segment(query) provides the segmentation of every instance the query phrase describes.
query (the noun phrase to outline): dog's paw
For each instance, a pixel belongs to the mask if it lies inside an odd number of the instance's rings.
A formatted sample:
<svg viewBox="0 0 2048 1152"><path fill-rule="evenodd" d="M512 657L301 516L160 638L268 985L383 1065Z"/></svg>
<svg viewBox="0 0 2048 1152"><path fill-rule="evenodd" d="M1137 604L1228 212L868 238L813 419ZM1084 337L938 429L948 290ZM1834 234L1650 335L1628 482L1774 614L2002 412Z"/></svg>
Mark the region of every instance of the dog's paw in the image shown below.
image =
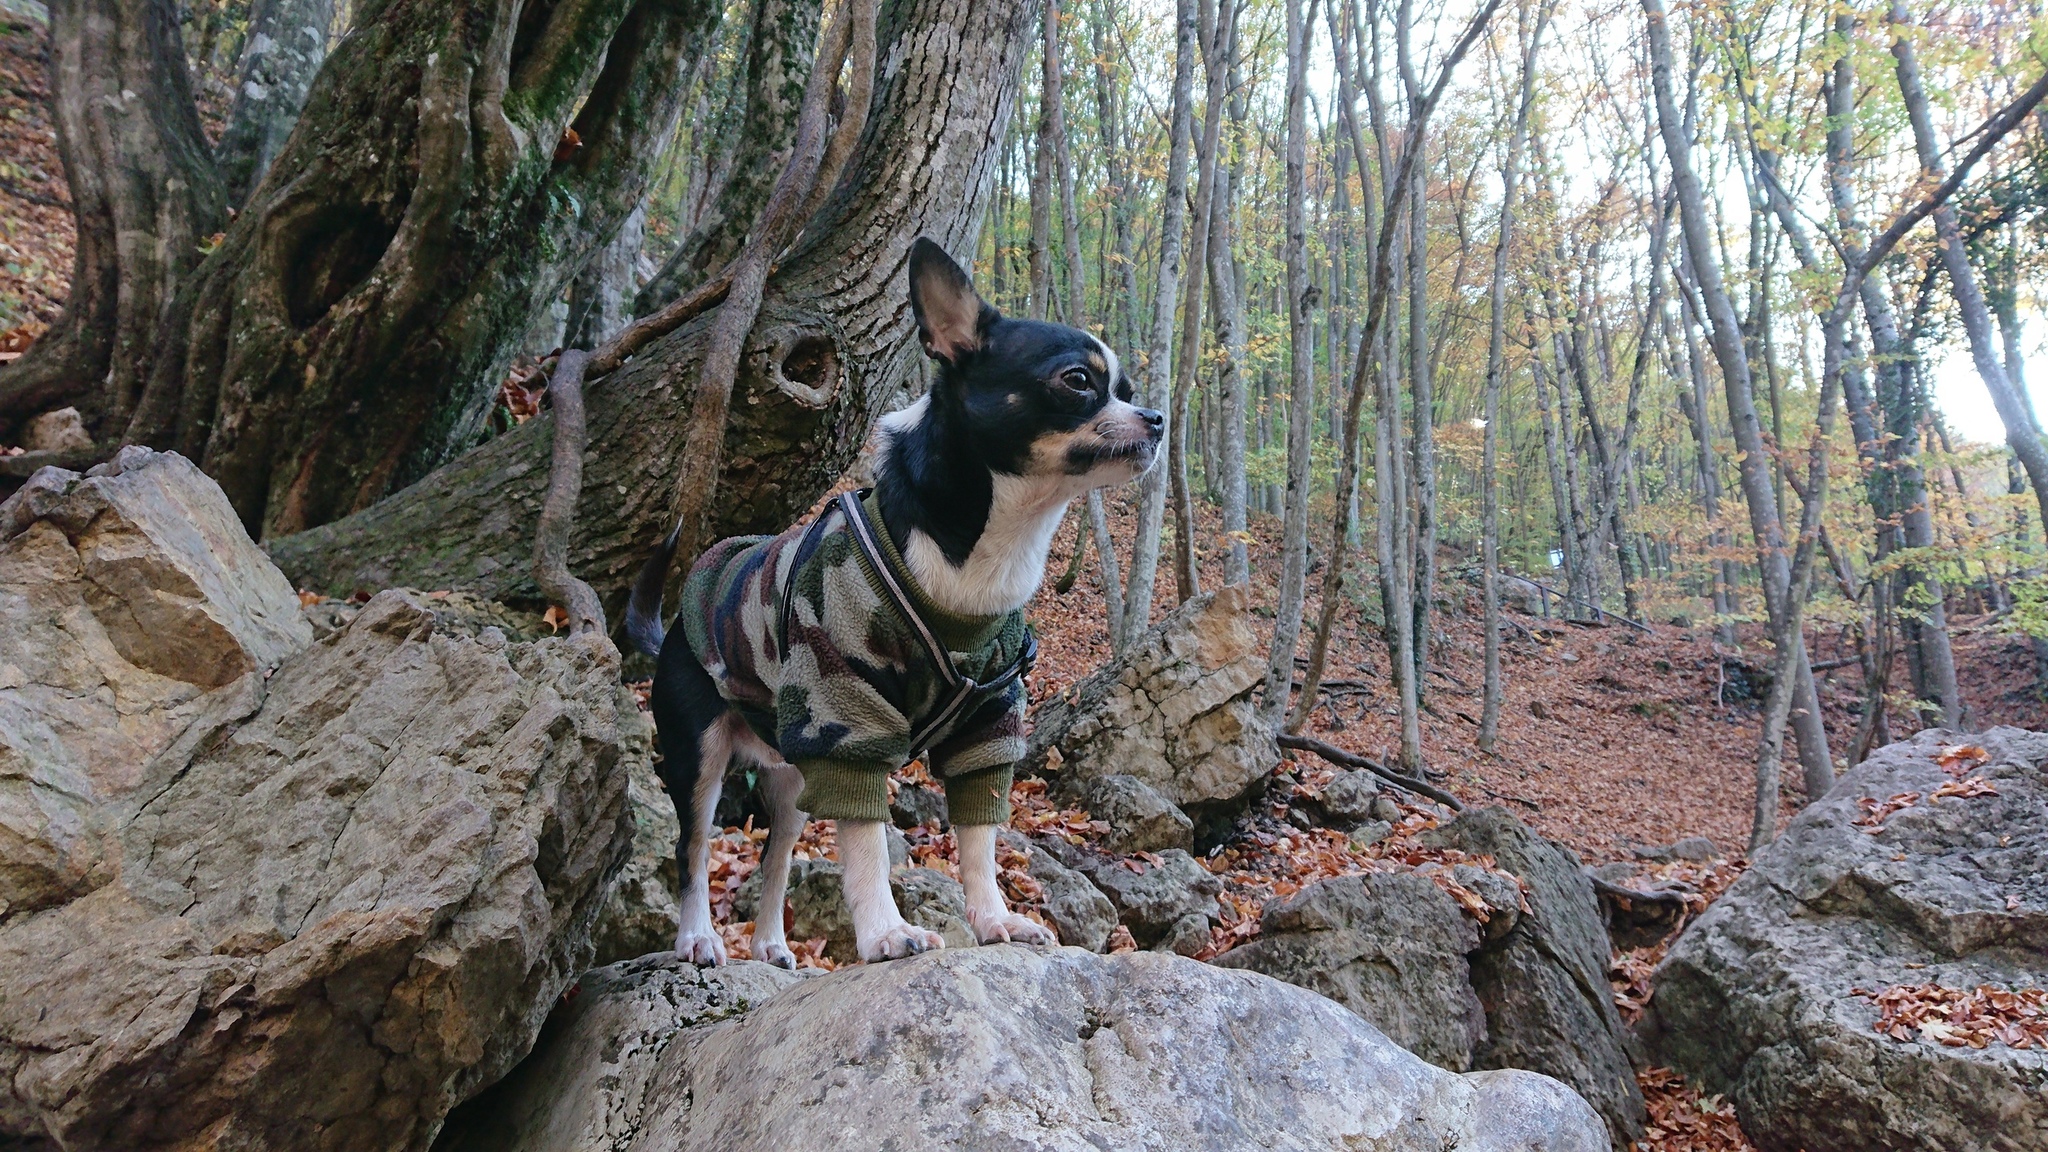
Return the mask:
<svg viewBox="0 0 2048 1152"><path fill-rule="evenodd" d="M793 972L797 967L797 960L792 951L784 941L776 940L753 940L750 947L752 958Z"/></svg>
<svg viewBox="0 0 2048 1152"><path fill-rule="evenodd" d="M1051 931L1027 917L1005 910L979 915L970 910L968 917L980 944L1008 942L1030 945L1055 945L1059 942Z"/></svg>
<svg viewBox="0 0 2048 1152"><path fill-rule="evenodd" d="M943 937L937 933L920 928L905 922L900 922L886 930L872 942L862 944L859 949L861 959L866 962L903 958L920 953L945 947Z"/></svg>
<svg viewBox="0 0 2048 1152"><path fill-rule="evenodd" d="M680 959L700 967L711 967L722 966L727 961L727 953L721 937L715 931L682 931L677 936L675 950Z"/></svg>

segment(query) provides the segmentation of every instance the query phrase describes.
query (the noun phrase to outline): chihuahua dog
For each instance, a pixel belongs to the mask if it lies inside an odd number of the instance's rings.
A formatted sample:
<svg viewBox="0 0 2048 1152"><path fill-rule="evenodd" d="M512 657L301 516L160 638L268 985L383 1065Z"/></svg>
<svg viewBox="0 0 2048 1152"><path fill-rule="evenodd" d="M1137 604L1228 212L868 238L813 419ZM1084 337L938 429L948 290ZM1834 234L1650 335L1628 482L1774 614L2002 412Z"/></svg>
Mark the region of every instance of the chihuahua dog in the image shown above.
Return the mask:
<svg viewBox="0 0 2048 1152"><path fill-rule="evenodd" d="M782 914L792 848L809 818L834 818L846 899L863 961L902 957L942 946L941 936L905 922L891 897L886 836L889 774L921 755L945 787L971 925L979 942L1054 943L1043 926L1010 910L996 882L996 830L1007 819L1012 766L1024 751L1024 675L1037 648L1021 614L1042 580L1054 532L1074 497L1144 475L1157 456L1165 422L1162 413L1137 406L1115 351L1072 326L1006 318L979 297L968 276L935 242L919 238L908 255L909 297L919 336L938 373L928 395L883 419L874 489L840 497L813 521L775 536L721 540L693 565L673 632L661 626L661 589L678 538L673 533L636 582L626 628L634 644L659 660L651 699L663 756L661 772L680 819L681 922L675 951L696 965L721 965L727 954L709 909L708 852L722 781L734 756L754 763L771 819L751 949L754 958L794 968Z"/></svg>

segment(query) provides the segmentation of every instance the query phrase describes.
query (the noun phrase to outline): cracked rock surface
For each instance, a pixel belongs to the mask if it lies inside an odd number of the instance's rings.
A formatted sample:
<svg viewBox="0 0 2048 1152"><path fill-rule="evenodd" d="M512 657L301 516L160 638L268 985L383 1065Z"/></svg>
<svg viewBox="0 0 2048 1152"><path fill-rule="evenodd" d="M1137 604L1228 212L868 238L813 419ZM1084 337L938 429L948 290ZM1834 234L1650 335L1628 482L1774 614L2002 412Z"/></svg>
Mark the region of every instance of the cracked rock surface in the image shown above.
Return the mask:
<svg viewBox="0 0 2048 1152"><path fill-rule="evenodd" d="M153 754L120 753L133 778L103 789L90 771L72 799L92 834L97 864L0 917L0 1145L53 1143L70 1150L264 1149L369 1152L425 1148L450 1107L507 1072L526 1052L550 1008L591 956L590 927L630 839L624 766L639 720L608 646L552 639L523 644L427 595L386 591L310 648L295 596L232 520L213 516L219 490L176 457L123 454L121 479L190 476L151 498L207 539L197 550L240 567L212 583L187 566L173 532L121 528L158 523L88 480L45 491L41 510L11 507L1 569L29 546L51 563L73 560L99 591L35 617L79 641L64 665L36 672L35 683L100 676L118 700L126 671L108 662L108 651L166 681L226 693L177 724L150 728ZM27 770L11 744L0 777L18 800L24 772L56 761L46 741ZM126 597L140 636L125 652L111 635L122 615L93 596ZM92 577L118 536L128 583ZM19 876L26 837L12 825L0 866ZM134 646L175 626L206 642ZM71 508L106 503L81 526Z"/></svg>
<svg viewBox="0 0 2048 1152"><path fill-rule="evenodd" d="M943 951L803 979L746 961L704 973L669 958L648 957L594 973L550 1023L534 1058L452 1121L442 1152L651 1152L686 1149L899 1148L979 1150L1316 1150L1362 1148L1396 1152L1606 1152L1607 1132L1589 1106L1559 1082L1532 1073L1457 1075L1422 1062L1328 999L1278 981L1158 953L1100 956L1080 951L1001 945Z"/></svg>
<svg viewBox="0 0 2048 1152"><path fill-rule="evenodd" d="M1946 1046L1923 1034L1903 1041L1875 1032L1878 1008L1853 990L1929 984L1964 990L2048 986L2048 735L2003 728L1973 735L1934 730L1884 748L1842 777L1830 794L1801 812L1740 880L1682 934L1657 972L1656 991L1642 1027L1654 1056L1733 1100L1746 1133L1766 1152L1805 1148L1815 1152L2028 1152L2048 1147L2048 1054L2037 1048ZM1946 773L1938 762L1946 747L1981 746L1989 760ZM1859 800L1886 801L1912 792L1921 798L1871 825ZM1997 795L1932 797L1959 777L1982 779Z"/></svg>

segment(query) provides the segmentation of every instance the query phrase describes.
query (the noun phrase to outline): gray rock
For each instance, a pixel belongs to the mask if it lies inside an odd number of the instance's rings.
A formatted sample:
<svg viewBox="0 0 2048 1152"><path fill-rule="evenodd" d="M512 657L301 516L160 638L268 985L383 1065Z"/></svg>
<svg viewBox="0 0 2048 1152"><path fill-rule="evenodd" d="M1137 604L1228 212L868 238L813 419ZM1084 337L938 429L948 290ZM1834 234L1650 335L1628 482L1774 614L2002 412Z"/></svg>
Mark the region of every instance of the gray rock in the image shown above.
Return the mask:
<svg viewBox="0 0 2048 1152"><path fill-rule="evenodd" d="M1647 1112L1626 1049L1627 1034L1615 1008L1607 975L1610 950L1605 917L1577 858L1526 828L1503 808L1468 811L1453 822L1425 835L1425 841L1493 858L1497 866L1519 878L1529 906L1503 933L1496 923L1517 900L1517 893L1492 890L1480 869L1457 869L1453 876L1480 893L1492 912L1484 945L1469 956L1472 986L1485 1007L1487 1036L1474 1052L1475 1067L1533 1069L1569 1084L1603 1116L1618 1147L1641 1137Z"/></svg>
<svg viewBox="0 0 2048 1152"><path fill-rule="evenodd" d="M893 824L898 828L907 829L922 825L941 831L948 826L944 796L940 791L921 785L906 784L899 787L896 797L890 801L890 810Z"/></svg>
<svg viewBox="0 0 2048 1152"><path fill-rule="evenodd" d="M1374 818L1380 821L1388 823L1390 827L1399 823L1404 819L1404 815L1395 801L1383 792L1372 803L1371 811Z"/></svg>
<svg viewBox="0 0 2048 1152"><path fill-rule="evenodd" d="M1386 838L1392 831L1392 825L1387 821L1379 819L1371 819L1351 829L1348 839L1353 846L1360 849L1367 848Z"/></svg>
<svg viewBox="0 0 2048 1152"><path fill-rule="evenodd" d="M1374 805L1381 795L1377 779L1370 771L1342 771L1322 788L1313 803L1314 810L1323 823L1340 830L1351 830L1374 819Z"/></svg>
<svg viewBox="0 0 2048 1152"><path fill-rule="evenodd" d="M153 760L190 754L191 738L254 709L268 671L312 642L295 591L247 535L220 488L182 456L131 446L89 475L44 468L0 507L0 914L18 914L76 898L114 878L120 849L99 817L104 806L127 797L153 777Z"/></svg>
<svg viewBox="0 0 2048 1152"><path fill-rule="evenodd" d="M1206 809L1239 807L1256 791L1278 761L1279 751L1270 728L1259 720L1250 696L1265 674L1265 653L1253 625L1248 596L1242 586L1228 586L1185 603L1117 660L1038 708L1023 768L1061 778L1063 790L1078 795L1080 783L1115 774L1134 776L1178 807L1198 816Z"/></svg>
<svg viewBox="0 0 2048 1152"><path fill-rule="evenodd" d="M1326 999L1263 977L1149 952L1103 958L1080 951L997 946L945 951L798 980L740 1015L687 1023L736 1010L738 997L719 979L723 1013L700 1009L703 976L677 972L681 994L650 995L612 974L593 974L583 994L562 1009L535 1056L503 1090L497 1129L478 1136L450 1131L447 1152L646 1152L715 1147L736 1152L833 1147L1039 1152L1375 1149L1380 1152L1588 1152L1606 1138L1589 1114L1570 1115L1568 1089L1533 1076L1462 1077L1429 1066ZM684 1025L664 1044L656 1033L668 1018ZM497 1092L461 1117L485 1113Z"/></svg>
<svg viewBox="0 0 2048 1152"><path fill-rule="evenodd" d="M1193 824L1186 814L1136 777L1115 773L1086 783L1080 799L1091 817L1105 821L1110 830L1100 843L1108 850L1117 854L1193 847Z"/></svg>
<svg viewBox="0 0 2048 1152"><path fill-rule="evenodd" d="M563 640L510 644L494 626L475 630L422 596L383 592L342 631L255 680L245 709L184 737L148 762L136 787L97 812L117 864L89 893L0 924L0 1141L46 1139L74 1149L248 1148L377 1152L424 1148L449 1108L503 1075L527 1052L546 1014L590 958L589 930L630 844L621 720L635 712L610 644Z"/></svg>
<svg viewBox="0 0 2048 1152"><path fill-rule="evenodd" d="M1143 949L1155 946L1186 917L1194 913L1213 920L1219 912L1216 899L1222 890L1221 882L1184 851L1170 850L1157 854L1160 863L1106 856L1078 849L1065 862L1086 877L1115 907L1119 922L1129 929L1135 942Z"/></svg>
<svg viewBox="0 0 2048 1152"><path fill-rule="evenodd" d="M1705 837L1695 836L1682 839L1671 845L1670 851L1673 859L1692 862L1709 862L1724 856L1712 840Z"/></svg>
<svg viewBox="0 0 2048 1152"><path fill-rule="evenodd" d="M1733 1100L1746 1132L1767 1152L1804 1147L1812 1152L2020 1152L2048 1147L2048 1057L2039 1049L1947 1047L1925 1036L1903 1042L1874 1032L1877 1007L1851 990L1906 985L2041 987L2048 984L2048 821L2048 736L2003 727L1975 736L1933 730L1883 749L1842 777L1832 792L1800 813L1739 881L1681 935L1657 973L1655 996L1640 1028L1654 1056ZM1989 782L1997 796L1924 798L1952 779L1935 763L1945 746L1981 743L1992 759L1966 773ZM1886 818L1876 835L1855 824L1863 798L1883 800L1910 791L1924 799Z"/></svg>
<svg viewBox="0 0 2048 1152"><path fill-rule="evenodd" d="M685 1030L736 1018L805 977L771 965L739 959L719 968L696 968L667 951L587 972L551 1017L537 1050L504 1080L451 1113L433 1152L503 1152L515 1148L617 1148L637 1126L665 1048Z"/></svg>
<svg viewBox="0 0 2048 1152"><path fill-rule="evenodd" d="M85 427L81 414L76 407L67 407L40 415L24 425L20 444L28 452L57 452L88 451L93 448L93 442Z"/></svg>
<svg viewBox="0 0 2048 1152"><path fill-rule="evenodd" d="M1316 991L1367 1020L1396 1043L1432 1064L1455 1071L1468 1071L1486 1036L1486 1012L1472 987L1466 955L1480 945L1479 928L1439 886L1413 872L1345 875L1309 884L1294 895L1265 905L1262 935L1215 958L1214 964L1255 971Z"/></svg>
<svg viewBox="0 0 2048 1152"><path fill-rule="evenodd" d="M1193 957L1211 943L1211 917L1201 912L1190 912L1174 923L1155 946L1155 950Z"/></svg>
<svg viewBox="0 0 2048 1152"><path fill-rule="evenodd" d="M1464 1080L1478 1088L1479 1098L1473 1114L1475 1135L1471 1152L1523 1152L1540 1149L1562 1152L1611 1152L1612 1147L1598 1113L1570 1087L1550 1077L1520 1069L1478 1071L1466 1075Z"/></svg>
<svg viewBox="0 0 2048 1152"><path fill-rule="evenodd" d="M1041 884L1044 893L1040 909L1052 924L1062 944L1079 947L1090 952L1101 952L1118 922L1115 906L1082 874L1067 867L1045 849L1013 830L1004 829L998 833L1002 849L1021 852L1027 857L1026 873Z"/></svg>
<svg viewBox="0 0 2048 1152"><path fill-rule="evenodd" d="M621 717L620 731L633 745L624 759L629 768L627 796L634 827L632 850L615 881L593 931L594 964L605 965L672 948L679 925L679 877L675 854L680 829L674 806L651 762L652 728L643 713Z"/></svg>

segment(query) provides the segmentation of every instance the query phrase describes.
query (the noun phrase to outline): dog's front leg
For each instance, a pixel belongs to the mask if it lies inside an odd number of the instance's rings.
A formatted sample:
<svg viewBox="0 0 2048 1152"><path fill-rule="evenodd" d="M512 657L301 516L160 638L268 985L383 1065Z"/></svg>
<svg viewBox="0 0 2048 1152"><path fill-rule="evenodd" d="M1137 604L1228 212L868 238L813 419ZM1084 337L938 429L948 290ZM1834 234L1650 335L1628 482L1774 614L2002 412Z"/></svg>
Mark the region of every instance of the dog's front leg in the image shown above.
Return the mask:
<svg viewBox="0 0 2048 1152"><path fill-rule="evenodd" d="M843 875L843 892L853 920L859 957L867 962L904 957L944 946L943 937L905 922L893 900L889 882L889 862L885 827L880 821L837 821L836 834Z"/></svg>
<svg viewBox="0 0 2048 1152"><path fill-rule="evenodd" d="M980 943L1013 942L1037 945L1052 945L1058 942L1053 933L1038 923L1009 909L998 885L995 853L997 829L996 825L965 825L954 828L969 921Z"/></svg>

